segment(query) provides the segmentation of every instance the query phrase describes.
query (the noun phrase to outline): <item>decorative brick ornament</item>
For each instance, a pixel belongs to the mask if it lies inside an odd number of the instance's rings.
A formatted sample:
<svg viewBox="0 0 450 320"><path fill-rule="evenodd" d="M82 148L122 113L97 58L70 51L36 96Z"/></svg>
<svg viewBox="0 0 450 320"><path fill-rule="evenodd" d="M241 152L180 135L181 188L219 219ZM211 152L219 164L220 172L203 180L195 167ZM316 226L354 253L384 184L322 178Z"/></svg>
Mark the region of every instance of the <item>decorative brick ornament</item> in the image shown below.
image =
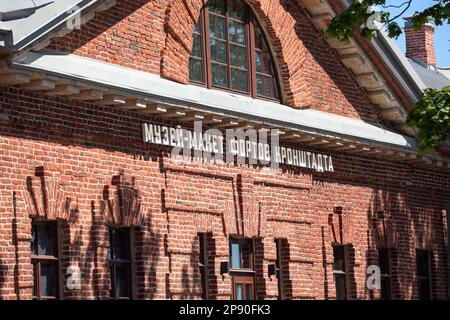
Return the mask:
<svg viewBox="0 0 450 320"><path fill-rule="evenodd" d="M102 213L107 223L113 225L126 227L135 226L142 226L144 219L145 209L142 203L142 198L133 178L131 183L126 180L128 180L124 175L120 175L119 180L120 180L116 187L116 189L111 196L106 195L106 199L101 200L100 207Z"/></svg>
<svg viewBox="0 0 450 320"><path fill-rule="evenodd" d="M422 228L415 230L415 245L417 249L428 250L437 250L435 238L436 240L435 230L427 226Z"/></svg>
<svg viewBox="0 0 450 320"><path fill-rule="evenodd" d="M383 211L379 211L373 222L373 237L374 241L379 248L397 248L397 241L399 237L393 221L390 217L386 217Z"/></svg>
<svg viewBox="0 0 450 320"><path fill-rule="evenodd" d="M193 214L194 222L196 229L198 233L202 233L213 232L213 221L216 216L212 214L194 212Z"/></svg>
<svg viewBox="0 0 450 320"><path fill-rule="evenodd" d="M334 207L334 213L329 215L329 223L332 240L334 243L341 244L349 244L353 243L354 239L354 227L352 219L348 213L344 213L342 207Z"/></svg>
<svg viewBox="0 0 450 320"><path fill-rule="evenodd" d="M226 201L223 213L223 217L224 233L225 236L240 234L240 221L239 217L237 217L234 205L232 201Z"/></svg>
<svg viewBox="0 0 450 320"><path fill-rule="evenodd" d="M265 213L260 202L250 199L246 201L244 213L244 225L243 236L251 238L252 237L263 237L266 232L266 227L267 221Z"/></svg>
<svg viewBox="0 0 450 320"><path fill-rule="evenodd" d="M27 188L24 192L23 197L25 201L25 207L31 218L40 218L48 220L68 220L70 213L70 208L71 198L67 197L66 192L61 187L59 178L55 177L46 177L42 175L39 182L32 177L27 177Z"/></svg>

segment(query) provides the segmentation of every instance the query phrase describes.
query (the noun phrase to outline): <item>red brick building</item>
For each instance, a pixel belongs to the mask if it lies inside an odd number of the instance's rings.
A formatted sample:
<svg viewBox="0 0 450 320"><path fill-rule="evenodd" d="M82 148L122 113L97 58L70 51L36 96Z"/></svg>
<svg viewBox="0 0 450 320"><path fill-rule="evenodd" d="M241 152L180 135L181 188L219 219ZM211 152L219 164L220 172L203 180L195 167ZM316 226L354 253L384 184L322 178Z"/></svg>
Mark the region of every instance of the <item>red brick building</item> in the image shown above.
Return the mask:
<svg viewBox="0 0 450 320"><path fill-rule="evenodd" d="M405 116L428 84L411 61L402 56L383 32L370 43L357 36L348 44L325 38L323 31L332 17L347 5L342 0L254 1L226 0L80 1L0 1L0 299L241 299L448 299L447 212L450 201L450 160L444 149L438 154L418 155L414 131L404 125ZM243 162L206 161L204 156L173 157L173 147L185 143L195 150L192 133L195 121L202 121L202 132L225 133L227 129L256 129L259 139L267 132L279 131L279 147L271 143L268 158L271 164L249 162L260 155L259 145L243 144ZM230 154L230 141L212 138L207 147L216 154L220 148ZM370 287L372 274L379 266L380 286ZM439 73L439 81L450 82ZM202 143L212 136L204 134Z"/></svg>

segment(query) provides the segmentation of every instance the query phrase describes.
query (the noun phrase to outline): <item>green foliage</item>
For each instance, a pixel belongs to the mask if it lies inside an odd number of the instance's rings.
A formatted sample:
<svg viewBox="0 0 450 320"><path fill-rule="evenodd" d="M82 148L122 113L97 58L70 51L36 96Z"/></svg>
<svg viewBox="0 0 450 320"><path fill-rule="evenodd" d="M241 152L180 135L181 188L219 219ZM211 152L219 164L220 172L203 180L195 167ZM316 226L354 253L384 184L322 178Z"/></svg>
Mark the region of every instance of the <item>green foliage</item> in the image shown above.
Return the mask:
<svg viewBox="0 0 450 320"><path fill-rule="evenodd" d="M403 15L405 11L409 8L413 1L420 1L418 0L407 0L403 2L399 1L373 0L353 0L352 4L342 12L332 19L331 23L326 32L327 37L335 37L343 41L348 41L353 36L353 32L359 29L360 34L365 38L369 40L378 33L371 27L370 22L374 15L378 15L378 21L385 26L391 38L397 38L402 32L401 28L395 20ZM450 13L450 0L435 0L435 4L420 12L416 12L410 21L418 31L423 24L432 21L437 27L445 23L449 23ZM375 11L375 6L386 9L394 6L402 11L398 15L392 16L387 10Z"/></svg>
<svg viewBox="0 0 450 320"><path fill-rule="evenodd" d="M450 133L450 86L448 86L439 91L435 89L426 89L421 99L409 113L406 122L408 126L419 128L419 149L423 152L433 152L443 142L449 137Z"/></svg>

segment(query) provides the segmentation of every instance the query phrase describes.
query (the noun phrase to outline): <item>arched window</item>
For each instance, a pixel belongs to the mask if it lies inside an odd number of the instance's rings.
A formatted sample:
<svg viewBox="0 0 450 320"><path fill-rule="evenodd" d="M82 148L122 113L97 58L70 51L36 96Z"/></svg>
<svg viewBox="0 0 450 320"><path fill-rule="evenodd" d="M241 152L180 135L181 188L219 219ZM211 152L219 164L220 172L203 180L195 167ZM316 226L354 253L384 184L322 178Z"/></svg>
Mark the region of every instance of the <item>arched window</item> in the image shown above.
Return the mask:
<svg viewBox="0 0 450 320"><path fill-rule="evenodd" d="M215 88L226 89L256 97L280 100L280 92L272 57L266 40L259 25L247 4L241 0L210 0L207 5L203 8L198 22L194 29L193 38L193 47L189 63L189 75L192 82L203 85L209 88Z"/></svg>

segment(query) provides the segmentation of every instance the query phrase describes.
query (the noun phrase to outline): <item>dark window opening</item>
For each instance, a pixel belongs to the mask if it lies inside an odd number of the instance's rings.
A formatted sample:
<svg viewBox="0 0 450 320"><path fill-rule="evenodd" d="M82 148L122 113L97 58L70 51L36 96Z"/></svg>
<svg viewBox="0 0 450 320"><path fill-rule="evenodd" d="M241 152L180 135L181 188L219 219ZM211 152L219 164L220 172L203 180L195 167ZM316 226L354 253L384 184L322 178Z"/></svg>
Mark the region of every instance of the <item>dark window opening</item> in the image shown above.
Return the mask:
<svg viewBox="0 0 450 320"><path fill-rule="evenodd" d="M285 298L283 273L283 256L284 242L288 240L284 239L275 239L276 247L276 259L275 268L278 285L278 299L282 300L283 299Z"/></svg>
<svg viewBox="0 0 450 320"><path fill-rule="evenodd" d="M416 250L416 260L417 272L419 300L431 300L432 297L431 292L431 283L430 262L430 258L431 252L424 250Z"/></svg>
<svg viewBox="0 0 450 320"><path fill-rule="evenodd" d="M380 274L381 294L381 300L391 300L391 250L383 248L378 250L378 261L380 269Z"/></svg>
<svg viewBox="0 0 450 320"><path fill-rule="evenodd" d="M39 221L33 220L32 225L31 252L31 258L33 266L33 277L34 281L33 292L33 299L37 299L41 300L48 299L59 299L59 288L58 284L59 278L58 240L57 223L55 222Z"/></svg>
<svg viewBox="0 0 450 320"><path fill-rule="evenodd" d="M199 20L194 28L193 37L193 45L189 63L189 75L192 82L204 85L209 88L215 87L235 91L255 97L267 98L276 100L280 100L279 86L272 56L262 30L247 4L240 0L210 0L202 10Z"/></svg>
<svg viewBox="0 0 450 320"><path fill-rule="evenodd" d="M348 294L347 281L348 283L347 274L347 268L348 270L347 261L347 247L344 245L334 245L333 248L334 261L333 266L333 271L335 283L336 291L336 300L348 300Z"/></svg>
<svg viewBox="0 0 450 320"><path fill-rule="evenodd" d="M199 269L201 277L202 291L202 299L207 300L209 296L208 275L209 274L208 265L208 234L206 233L200 233L198 234L199 240L199 244L200 248L199 255Z"/></svg>
<svg viewBox="0 0 450 320"><path fill-rule="evenodd" d="M131 243L131 232L130 228L110 228L110 245L108 253L111 276L111 298L117 300L132 299L132 266Z"/></svg>

